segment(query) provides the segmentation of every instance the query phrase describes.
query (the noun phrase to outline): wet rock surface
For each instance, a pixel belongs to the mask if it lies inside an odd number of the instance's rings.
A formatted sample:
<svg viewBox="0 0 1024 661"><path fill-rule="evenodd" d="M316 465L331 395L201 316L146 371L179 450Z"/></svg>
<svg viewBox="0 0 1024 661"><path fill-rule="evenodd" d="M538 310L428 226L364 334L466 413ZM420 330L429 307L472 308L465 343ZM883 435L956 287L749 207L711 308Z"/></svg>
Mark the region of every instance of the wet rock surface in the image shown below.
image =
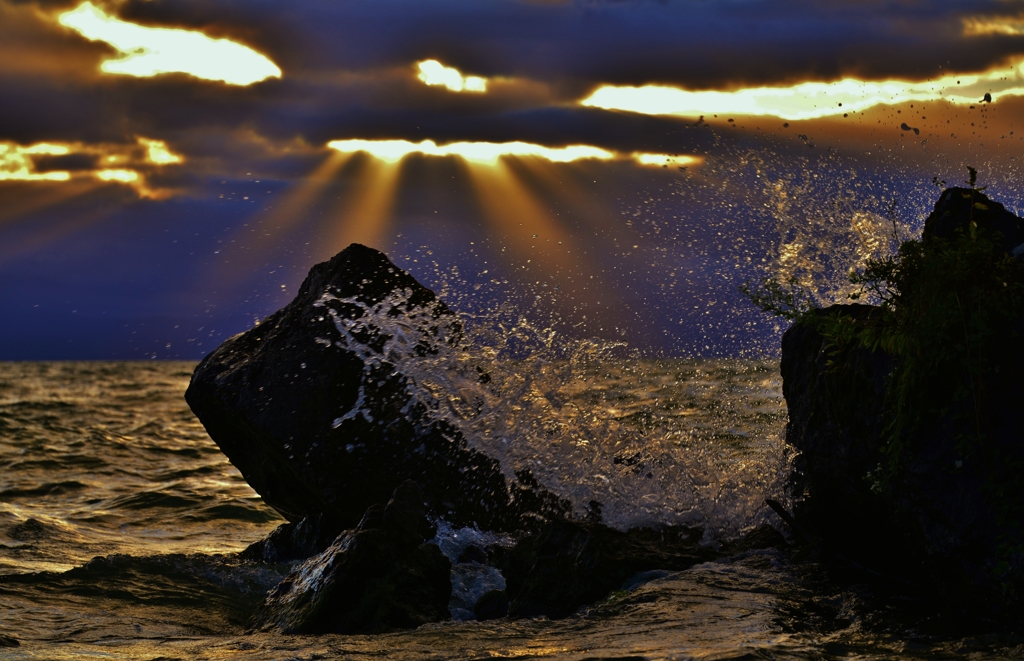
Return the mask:
<svg viewBox="0 0 1024 661"><path fill-rule="evenodd" d="M408 480L398 487L385 508L371 508L358 528L341 533L325 551L307 560L272 590L252 619L252 628L258 630L276 630L287 633L374 633L413 628L426 623L448 619L452 587L450 577L451 564L436 545L425 543L435 532L426 515L420 489Z"/></svg>
<svg viewBox="0 0 1024 661"><path fill-rule="evenodd" d="M288 523L280 525L265 538L252 544L239 554L241 558L269 563L279 563L306 559L323 551L330 545L341 531L333 521L326 521L321 517L306 517L296 523Z"/></svg>
<svg viewBox="0 0 1024 661"><path fill-rule="evenodd" d="M461 339L462 328L443 302L376 251L356 244L312 269L294 301L247 332L229 339L197 367L185 397L212 437L258 493L290 521L240 554L246 560L272 564L306 560L270 593L251 621L254 629L309 633L385 632L449 618L470 619L537 616L564 617L618 589L632 576L650 570L680 570L725 554L701 543L703 531L680 528L619 532L594 521L571 521L569 505L543 490L527 471L509 478L496 459L470 448L458 429L433 413L416 391L416 366L433 361ZM426 541L434 535L426 514L453 527L472 526L481 531L518 533L519 543L482 543L444 552ZM755 545L782 543L777 533L759 538Z"/></svg>
<svg viewBox="0 0 1024 661"><path fill-rule="evenodd" d="M354 527L371 504L385 501L399 484L409 479L421 484L430 512L453 523L503 530L520 528L526 514L564 513L568 505L540 489L527 471L507 480L496 459L470 448L458 429L432 413L416 393L416 384L399 367L403 360L430 359L461 338L460 323L440 299L377 251L354 243L329 261L313 266L294 300L252 329L227 340L197 366L186 395L188 404L229 459L264 500L295 525L306 518L329 531Z"/></svg>

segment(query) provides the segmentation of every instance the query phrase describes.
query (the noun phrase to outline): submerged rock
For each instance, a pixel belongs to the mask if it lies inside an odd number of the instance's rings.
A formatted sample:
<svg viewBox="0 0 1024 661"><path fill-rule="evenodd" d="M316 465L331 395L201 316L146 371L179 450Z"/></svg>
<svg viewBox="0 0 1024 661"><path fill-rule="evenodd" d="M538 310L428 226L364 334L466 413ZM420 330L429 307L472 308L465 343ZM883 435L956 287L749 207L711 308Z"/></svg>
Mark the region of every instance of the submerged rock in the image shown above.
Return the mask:
<svg viewBox="0 0 1024 661"><path fill-rule="evenodd" d="M314 265L293 301L255 327L224 342L197 366L185 398L212 438L262 498L294 525L306 519L329 531L354 527L369 505L383 501L407 478L420 484L431 512L455 524L506 530L521 528L524 515L565 512L569 506L538 488L527 471L507 480L496 459L469 447L461 432L437 413L409 370L425 369L462 337L460 323L440 299L377 251L354 243L329 261Z"/></svg>
<svg viewBox="0 0 1024 661"><path fill-rule="evenodd" d="M266 600L253 617L252 628L259 630L277 630L287 633L376 633L409 628L449 618L449 602L452 590L450 575L451 564L436 545L425 543L435 532L426 516L420 489L408 480L398 487L385 508L371 508L358 529L345 531L322 553L306 561L269 593Z"/></svg>
<svg viewBox="0 0 1024 661"><path fill-rule="evenodd" d="M548 616L554 618L565 617L577 611L581 606L598 601L617 589L638 573L651 570L684 570L696 564L722 557L722 553L709 546L700 544L703 530L675 527L660 531L644 528L621 532L596 523L562 521L548 521L540 531L523 538L511 552L507 581L510 617Z"/></svg>
<svg viewBox="0 0 1024 661"><path fill-rule="evenodd" d="M252 544L239 554L242 559L271 563L279 563L305 559L317 554L326 549L341 532L333 521L325 521L323 516L304 518L296 523L286 523L279 526L264 539Z"/></svg>

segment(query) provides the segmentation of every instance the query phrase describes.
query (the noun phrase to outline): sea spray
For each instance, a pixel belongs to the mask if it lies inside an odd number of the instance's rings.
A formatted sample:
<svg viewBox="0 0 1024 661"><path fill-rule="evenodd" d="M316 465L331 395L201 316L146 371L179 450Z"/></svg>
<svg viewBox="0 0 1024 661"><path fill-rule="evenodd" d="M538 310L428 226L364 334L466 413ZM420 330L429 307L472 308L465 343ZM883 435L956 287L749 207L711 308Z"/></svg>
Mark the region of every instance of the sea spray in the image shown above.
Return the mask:
<svg viewBox="0 0 1024 661"><path fill-rule="evenodd" d="M598 518L621 531L636 526L688 525L704 527L709 541L731 538L769 520L764 498L790 502L786 488L792 458L781 437L785 414L778 376L772 363L672 359L652 360L629 355L622 343L570 339L510 311L440 320L426 309L409 311L407 292L395 291L375 305L326 293L317 303L330 315L338 332L336 347L356 353L364 362L364 379L386 365L406 377L407 409L426 411L426 421L443 420L462 433L469 446L498 459L507 478L528 469L540 486L569 501L579 518ZM364 415L357 404L338 419ZM343 310L358 310L360 314L340 314L328 302Z"/></svg>

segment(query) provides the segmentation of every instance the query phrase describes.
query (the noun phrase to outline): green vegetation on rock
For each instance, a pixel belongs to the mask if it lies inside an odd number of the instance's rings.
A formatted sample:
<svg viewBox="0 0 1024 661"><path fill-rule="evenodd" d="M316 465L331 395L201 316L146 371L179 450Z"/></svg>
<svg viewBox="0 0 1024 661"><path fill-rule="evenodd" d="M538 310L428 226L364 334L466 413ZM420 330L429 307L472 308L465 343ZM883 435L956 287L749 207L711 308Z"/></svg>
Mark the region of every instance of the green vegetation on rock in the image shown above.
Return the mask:
<svg viewBox="0 0 1024 661"><path fill-rule="evenodd" d="M895 359L888 383L885 411L887 423L885 453L889 461L875 477L888 480L896 474L914 443L925 442L920 433L940 420L952 427L964 460L971 458L993 467L1004 459L991 440L991 405L999 399L994 391L1012 375L1007 373L1018 360L1024 316L1024 262L1005 251L1000 233L976 222L973 214L984 215L992 204L976 185L976 172L970 168L969 189L951 189L970 204L969 221L946 237L925 235L923 239L903 241L895 255L867 261L863 271L850 274L851 282L860 288L849 298L878 304L870 315L845 315L842 307L815 310L811 297L794 284L767 280L757 287L748 283L740 289L763 310L815 329L826 339L831 354L857 347L887 353Z"/></svg>

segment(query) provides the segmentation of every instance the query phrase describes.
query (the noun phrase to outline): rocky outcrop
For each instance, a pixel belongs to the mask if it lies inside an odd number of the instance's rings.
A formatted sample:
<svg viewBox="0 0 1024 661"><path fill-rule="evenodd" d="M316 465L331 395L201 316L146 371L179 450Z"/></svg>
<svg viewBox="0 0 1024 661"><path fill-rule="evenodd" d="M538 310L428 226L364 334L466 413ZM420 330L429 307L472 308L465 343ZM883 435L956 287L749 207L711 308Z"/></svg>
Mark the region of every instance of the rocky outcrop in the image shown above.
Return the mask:
<svg viewBox="0 0 1024 661"><path fill-rule="evenodd" d="M942 366L934 381L923 384L935 398L925 402L916 423L894 441L892 422L896 396L889 386L901 359L859 346L837 347L828 343L810 319L795 324L783 337L781 370L789 417L786 440L801 452L796 463L796 522L800 528L823 542L825 549L865 567L917 585L934 596L993 618L1019 612L1024 601L1024 493L1021 489L1024 464L1024 422L1019 413L1024 394L1024 355L1009 334L1019 332L1020 321L1010 315L1006 334L995 333L999 346L983 347L999 361L985 372L971 372L968 365L944 355L924 360ZM972 229L992 242L992 260L1005 260L1024 239L1024 222L974 189L945 190L925 225L922 260L945 241L972 235ZM834 306L814 312L870 324L882 311L869 305ZM944 340L928 344L958 351L967 326L959 326L947 346ZM1012 291L1019 283L994 282L995 292ZM1001 303L996 296L994 305L1011 305L1010 297ZM1017 273L1017 266L999 272ZM967 356L980 356L976 347Z"/></svg>
<svg viewBox="0 0 1024 661"><path fill-rule="evenodd" d="M462 337L459 322L441 300L377 251L354 243L329 261L313 266L294 300L255 327L224 342L197 366L185 399L219 447L258 493L293 525L305 520L330 533L355 526L369 505L385 501L399 484L410 479L421 485L430 511L454 524L509 530L520 528L524 515L565 512L567 505L538 488L526 471L508 480L497 460L470 447L458 429L438 414L410 371L423 369ZM296 546L282 538L278 547Z"/></svg>
<svg viewBox="0 0 1024 661"><path fill-rule="evenodd" d="M425 543L436 533L426 516L421 491L409 480L397 488L386 507L369 507L358 528L341 533L325 551L307 560L272 590L254 616L251 624L255 630L275 630L287 633L375 633L412 628L427 623L448 619L452 585L450 579L451 564L436 545Z"/></svg>
<svg viewBox="0 0 1024 661"><path fill-rule="evenodd" d="M321 552L331 544L340 532L332 521L325 521L324 516L304 518L296 523L286 523L279 526L264 539L252 544L239 554L242 559L270 563L280 563L306 559Z"/></svg>
<svg viewBox="0 0 1024 661"><path fill-rule="evenodd" d="M794 466L795 493L805 497L797 503L796 516L802 526L863 560L887 565L894 559L891 541L902 534L889 514L891 507L888 501L873 491L870 477L885 460L883 453L885 393L893 361L889 355L857 347L837 354L809 324L796 323L782 337L781 375L788 412L787 441L800 451ZM839 305L815 312L821 315L840 315L866 321L876 311L868 305Z"/></svg>
<svg viewBox="0 0 1024 661"><path fill-rule="evenodd" d="M1014 253L1015 249L1024 243L1024 220L1007 211L1003 205L990 199L978 190L955 187L944 190L934 209L925 222L922 240L926 242L937 238L952 239L958 231L965 232L969 231L969 225L973 221L978 229L992 237L997 237L997 244L1004 253L1020 256L1020 252Z"/></svg>

